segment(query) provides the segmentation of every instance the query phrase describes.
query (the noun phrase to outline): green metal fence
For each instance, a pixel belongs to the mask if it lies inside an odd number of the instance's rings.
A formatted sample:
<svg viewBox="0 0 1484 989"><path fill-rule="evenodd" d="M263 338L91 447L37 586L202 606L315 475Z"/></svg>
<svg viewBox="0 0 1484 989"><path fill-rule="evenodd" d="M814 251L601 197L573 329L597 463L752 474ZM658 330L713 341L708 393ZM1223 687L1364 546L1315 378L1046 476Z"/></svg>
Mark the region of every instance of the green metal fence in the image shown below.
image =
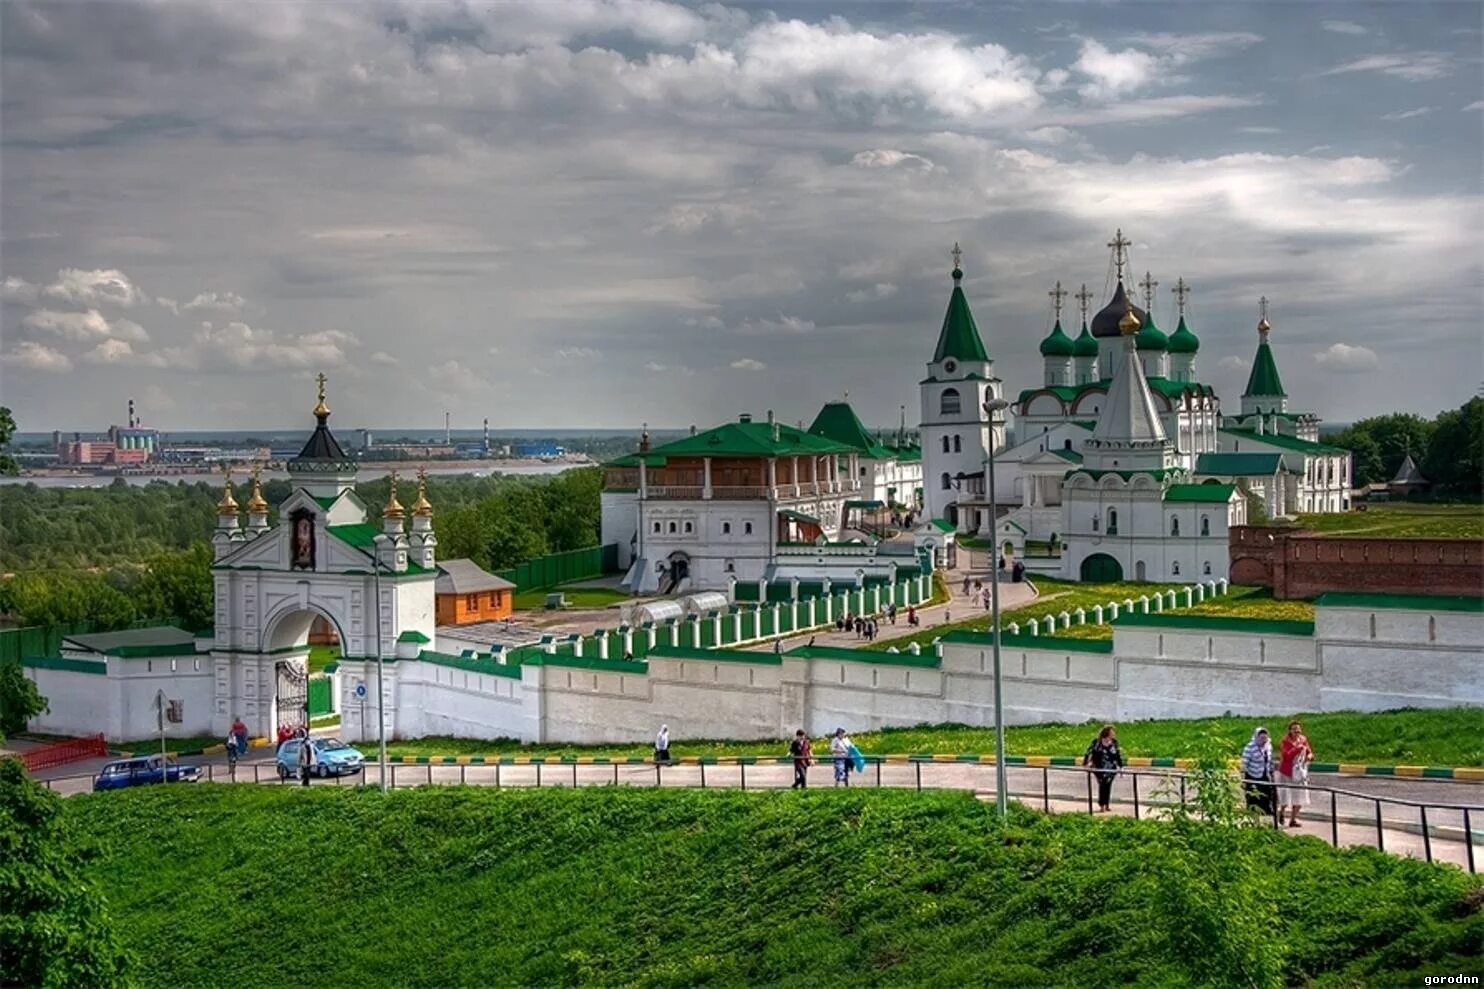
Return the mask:
<svg viewBox="0 0 1484 989"><path fill-rule="evenodd" d="M514 583L518 591L540 590L576 580L599 577L618 572L618 544L610 544L552 554L526 561L510 569L499 571L497 575Z"/></svg>
<svg viewBox="0 0 1484 989"><path fill-rule="evenodd" d="M83 622L53 625L16 627L0 630L0 663L19 661L29 657L55 656L60 650L62 641L66 636L103 631L94 622ZM132 629L174 625L179 625L179 620L174 618L136 621L125 627Z"/></svg>

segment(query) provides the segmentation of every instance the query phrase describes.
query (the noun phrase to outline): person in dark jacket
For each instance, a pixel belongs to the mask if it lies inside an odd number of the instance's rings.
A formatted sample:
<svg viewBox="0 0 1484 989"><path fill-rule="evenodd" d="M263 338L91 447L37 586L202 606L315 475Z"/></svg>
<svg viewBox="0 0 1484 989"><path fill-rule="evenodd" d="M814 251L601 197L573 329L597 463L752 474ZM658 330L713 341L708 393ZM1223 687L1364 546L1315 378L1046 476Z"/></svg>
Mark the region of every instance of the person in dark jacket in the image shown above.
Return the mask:
<svg viewBox="0 0 1484 989"><path fill-rule="evenodd" d="M794 782L792 788L807 788L807 771L812 762L812 744L804 729L799 729L790 745L790 754L793 760L794 774Z"/></svg>
<svg viewBox="0 0 1484 989"><path fill-rule="evenodd" d="M1116 737L1115 727L1109 723L1103 727L1088 748L1083 758L1083 766L1091 769L1096 777L1098 786L1098 808L1101 813L1111 811L1111 789L1114 780L1123 766L1123 761Z"/></svg>

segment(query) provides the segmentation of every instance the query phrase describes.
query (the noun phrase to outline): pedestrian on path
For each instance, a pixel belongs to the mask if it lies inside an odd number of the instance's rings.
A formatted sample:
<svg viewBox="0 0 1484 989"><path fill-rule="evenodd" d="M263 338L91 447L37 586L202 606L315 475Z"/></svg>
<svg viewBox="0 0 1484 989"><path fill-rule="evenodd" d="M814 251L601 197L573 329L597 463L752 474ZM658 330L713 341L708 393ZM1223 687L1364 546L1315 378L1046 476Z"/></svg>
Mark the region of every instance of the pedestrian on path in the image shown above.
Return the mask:
<svg viewBox="0 0 1484 989"><path fill-rule="evenodd" d="M1242 751L1241 764L1247 806L1259 809L1264 815L1272 815L1274 811L1274 789L1272 781L1274 768L1273 751L1267 728L1258 726Z"/></svg>
<svg viewBox="0 0 1484 989"><path fill-rule="evenodd" d="M794 782L791 788L807 788L807 771L812 762L812 746L807 734L803 729L799 729L790 745L790 754L793 760L794 774Z"/></svg>
<svg viewBox="0 0 1484 989"><path fill-rule="evenodd" d="M1107 812L1111 811L1111 790L1114 780L1123 766L1123 761L1116 737L1116 731L1114 725L1106 724L1101 730L1089 746L1084 756L1082 765L1091 769L1097 780L1098 788L1098 812Z"/></svg>
<svg viewBox="0 0 1484 989"><path fill-rule="evenodd" d="M669 739L669 730L667 724L662 724L654 742L655 754L655 762L660 763L666 763L670 762Z"/></svg>
<svg viewBox="0 0 1484 989"><path fill-rule="evenodd" d="M834 781L836 786L849 786L849 777L851 768L851 759L849 751L852 744L843 727L839 727L830 741L830 747L834 771Z"/></svg>
<svg viewBox="0 0 1484 989"><path fill-rule="evenodd" d="M315 756L312 740L306 736L300 740L298 764L301 778L301 785L306 787L310 785L310 778Z"/></svg>
<svg viewBox="0 0 1484 989"><path fill-rule="evenodd" d="M970 576L966 574L963 579L962 586L964 595L968 596L970 592Z"/></svg>
<svg viewBox="0 0 1484 989"><path fill-rule="evenodd" d="M1289 723L1287 732L1281 742L1276 777L1278 788L1278 815L1280 823L1287 809L1289 828L1301 827L1298 818L1301 808L1309 804L1308 779L1308 764L1313 761L1314 753L1299 721L1295 720Z"/></svg>

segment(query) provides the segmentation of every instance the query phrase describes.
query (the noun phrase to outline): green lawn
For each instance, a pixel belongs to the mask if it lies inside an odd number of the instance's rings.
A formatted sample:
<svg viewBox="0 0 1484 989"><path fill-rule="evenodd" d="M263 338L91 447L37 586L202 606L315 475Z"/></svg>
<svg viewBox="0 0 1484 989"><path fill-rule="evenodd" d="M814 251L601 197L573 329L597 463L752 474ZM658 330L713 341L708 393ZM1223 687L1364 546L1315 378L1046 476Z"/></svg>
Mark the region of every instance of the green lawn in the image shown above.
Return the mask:
<svg viewBox="0 0 1484 989"><path fill-rule="evenodd" d="M339 659L342 655L340 646L314 645L309 647L308 668L311 674L323 672L326 665Z"/></svg>
<svg viewBox="0 0 1484 989"><path fill-rule="evenodd" d="M1421 537L1484 540L1484 505L1446 505L1395 503L1367 505L1366 510L1337 513L1299 515L1298 522L1301 527L1326 534L1362 537Z"/></svg>
<svg viewBox="0 0 1484 989"><path fill-rule="evenodd" d="M547 596L553 593L563 594L569 607L580 608L601 608L633 600L633 595L621 590L612 588L564 587L558 587L541 590L520 592L515 595L513 604L514 610L541 610L545 608Z"/></svg>
<svg viewBox="0 0 1484 989"><path fill-rule="evenodd" d="M1261 829L1203 829L1174 853L1170 824L1069 815L1048 818L1016 806L1007 824L969 794L898 791L721 792L609 788L511 790L433 786L381 795L374 788L199 786L139 789L70 798L63 813L98 852L90 867L144 986L306 986L433 989L452 986L1060 986L1192 986L1251 904L1274 914L1257 936L1277 941L1273 981L1294 985L1363 986L1422 985L1424 976L1480 972L1484 927L1479 880L1457 870L1361 849L1336 852L1318 840ZM1209 873L1229 875L1235 859L1238 878L1211 900ZM1249 984L1222 970L1211 985Z"/></svg>
<svg viewBox="0 0 1484 989"><path fill-rule="evenodd" d="M1383 764L1484 766L1484 707L1366 713L1299 714L1319 760ZM1123 752L1128 756L1189 757L1202 734L1213 730L1235 757L1259 723L1279 733L1291 717L1135 721L1117 726ZM514 739L476 740L444 737L389 741L390 757L445 755L584 755L637 756L653 754L649 745L591 745L550 744L522 746ZM993 729L949 725L853 733L853 740L867 754L994 752ZM1007 752L1016 755L1081 756L1100 725L1092 723L1007 727ZM787 740L755 741L695 740L674 738L670 750L674 756L783 755L787 750Z"/></svg>

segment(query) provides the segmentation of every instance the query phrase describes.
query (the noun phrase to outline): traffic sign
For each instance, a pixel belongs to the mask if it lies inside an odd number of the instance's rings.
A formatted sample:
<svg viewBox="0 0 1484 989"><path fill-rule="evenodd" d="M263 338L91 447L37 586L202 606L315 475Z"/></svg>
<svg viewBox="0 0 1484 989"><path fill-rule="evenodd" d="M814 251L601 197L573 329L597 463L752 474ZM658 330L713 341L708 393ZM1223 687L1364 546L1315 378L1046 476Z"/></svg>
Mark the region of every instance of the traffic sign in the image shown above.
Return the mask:
<svg viewBox="0 0 1484 989"><path fill-rule="evenodd" d="M367 694L367 690L364 682L359 682L355 685L354 692L358 698L364 698Z"/></svg>

